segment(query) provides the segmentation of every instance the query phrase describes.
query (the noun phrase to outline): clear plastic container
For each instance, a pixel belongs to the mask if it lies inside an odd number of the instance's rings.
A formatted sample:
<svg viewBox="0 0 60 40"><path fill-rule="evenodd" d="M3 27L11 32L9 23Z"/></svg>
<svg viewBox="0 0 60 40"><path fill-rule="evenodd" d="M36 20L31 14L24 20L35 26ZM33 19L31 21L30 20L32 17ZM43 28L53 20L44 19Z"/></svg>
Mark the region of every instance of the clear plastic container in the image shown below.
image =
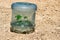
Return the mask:
<svg viewBox="0 0 60 40"><path fill-rule="evenodd" d="M11 6L12 10L12 16L11 25L11 29L10 27L11 32L22 33L29 33L33 32L35 28L34 29L35 25L35 11L36 13L37 8L36 4L24 2L15 2L17 3L13 3Z"/></svg>

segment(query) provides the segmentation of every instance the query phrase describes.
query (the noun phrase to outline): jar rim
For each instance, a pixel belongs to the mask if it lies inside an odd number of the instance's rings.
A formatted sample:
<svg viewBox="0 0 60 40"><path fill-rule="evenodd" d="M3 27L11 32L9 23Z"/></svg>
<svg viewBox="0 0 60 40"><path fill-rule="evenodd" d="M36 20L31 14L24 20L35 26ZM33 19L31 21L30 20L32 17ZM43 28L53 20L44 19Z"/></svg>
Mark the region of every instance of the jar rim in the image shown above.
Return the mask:
<svg viewBox="0 0 60 40"><path fill-rule="evenodd" d="M13 10L13 8L18 6L21 7L26 7L30 6L35 10L37 10L37 5L33 3L27 2L16 2L12 3L11 7Z"/></svg>

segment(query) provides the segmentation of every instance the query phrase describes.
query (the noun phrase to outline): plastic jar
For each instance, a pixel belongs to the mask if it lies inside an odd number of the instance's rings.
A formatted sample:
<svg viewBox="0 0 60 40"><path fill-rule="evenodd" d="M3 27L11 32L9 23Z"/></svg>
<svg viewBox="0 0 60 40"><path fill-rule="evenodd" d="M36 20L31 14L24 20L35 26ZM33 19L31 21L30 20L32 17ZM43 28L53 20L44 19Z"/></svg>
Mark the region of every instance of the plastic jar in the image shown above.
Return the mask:
<svg viewBox="0 0 60 40"><path fill-rule="evenodd" d="M37 9L37 8L36 4L25 2L15 2L17 3L13 3L11 6L12 10L12 12L11 25L11 29L10 27L11 32L22 33L28 33L33 32L35 28L34 29L35 25L35 13Z"/></svg>

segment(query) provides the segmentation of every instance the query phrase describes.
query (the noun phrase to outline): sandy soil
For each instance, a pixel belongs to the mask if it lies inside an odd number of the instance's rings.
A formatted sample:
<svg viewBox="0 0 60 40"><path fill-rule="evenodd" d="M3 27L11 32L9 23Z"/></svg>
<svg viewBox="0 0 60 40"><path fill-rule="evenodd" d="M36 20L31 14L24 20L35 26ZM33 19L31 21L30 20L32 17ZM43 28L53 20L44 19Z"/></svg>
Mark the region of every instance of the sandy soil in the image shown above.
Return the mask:
<svg viewBox="0 0 60 40"><path fill-rule="evenodd" d="M0 40L60 40L60 0L0 0ZM29 2L31 2L37 4L37 8L36 17L36 23L35 32L28 34L19 34L10 32L10 30L11 24L10 26L11 19L11 15L12 13L11 8L11 4L14 2L18 2L16 1L22 2L20 1L26 2L24 1Z"/></svg>

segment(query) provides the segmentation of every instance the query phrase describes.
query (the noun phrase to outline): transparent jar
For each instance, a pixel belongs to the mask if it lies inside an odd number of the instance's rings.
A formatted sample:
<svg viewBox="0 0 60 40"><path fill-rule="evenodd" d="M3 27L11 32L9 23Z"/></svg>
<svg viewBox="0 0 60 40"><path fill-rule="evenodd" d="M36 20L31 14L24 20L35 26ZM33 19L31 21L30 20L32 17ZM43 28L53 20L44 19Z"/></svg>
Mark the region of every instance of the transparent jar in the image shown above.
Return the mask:
<svg viewBox="0 0 60 40"><path fill-rule="evenodd" d="M11 25L11 29L10 27L11 32L22 33L29 33L33 32L35 28L34 29L35 25L35 13L37 9L37 8L36 4L25 2L15 2L17 3L13 3L11 6L12 10L12 16Z"/></svg>

